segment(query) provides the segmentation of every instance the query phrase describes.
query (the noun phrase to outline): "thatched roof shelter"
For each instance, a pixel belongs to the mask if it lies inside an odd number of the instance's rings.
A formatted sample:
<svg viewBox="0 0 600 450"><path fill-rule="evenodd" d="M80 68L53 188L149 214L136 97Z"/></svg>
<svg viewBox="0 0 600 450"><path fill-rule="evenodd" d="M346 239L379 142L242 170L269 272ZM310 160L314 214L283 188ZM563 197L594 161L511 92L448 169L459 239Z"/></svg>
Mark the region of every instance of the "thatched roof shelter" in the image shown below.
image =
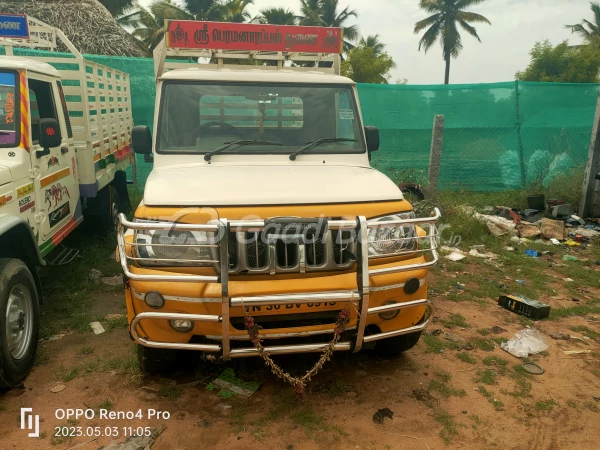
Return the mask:
<svg viewBox="0 0 600 450"><path fill-rule="evenodd" d="M148 56L139 42L121 27L101 3L96 0L0 0L0 11L5 13L26 14L60 29L72 42L81 53L116 56Z"/></svg>

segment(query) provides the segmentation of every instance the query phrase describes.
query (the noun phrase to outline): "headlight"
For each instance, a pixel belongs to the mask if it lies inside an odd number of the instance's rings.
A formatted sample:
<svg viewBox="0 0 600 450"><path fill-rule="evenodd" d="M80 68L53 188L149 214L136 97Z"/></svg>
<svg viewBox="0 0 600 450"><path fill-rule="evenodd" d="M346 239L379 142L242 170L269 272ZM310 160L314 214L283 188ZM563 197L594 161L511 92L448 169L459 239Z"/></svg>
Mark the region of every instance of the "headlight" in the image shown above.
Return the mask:
<svg viewBox="0 0 600 450"><path fill-rule="evenodd" d="M414 225L406 225L398 225L370 228L368 234L369 257L388 256L417 249L416 231ZM389 215L369 220L372 221L410 220L415 218L414 212L408 212Z"/></svg>
<svg viewBox="0 0 600 450"><path fill-rule="evenodd" d="M213 264L208 261L216 260L216 251L212 252L213 248L200 246L213 243L213 233L199 232L164 230L138 230L135 234L135 240L138 257L148 259L148 261L143 261L142 265L167 265L167 263L155 260L174 260L172 264L181 265L196 265L191 262L198 262L207 261L207 265ZM190 262L180 261L175 260L185 260Z"/></svg>

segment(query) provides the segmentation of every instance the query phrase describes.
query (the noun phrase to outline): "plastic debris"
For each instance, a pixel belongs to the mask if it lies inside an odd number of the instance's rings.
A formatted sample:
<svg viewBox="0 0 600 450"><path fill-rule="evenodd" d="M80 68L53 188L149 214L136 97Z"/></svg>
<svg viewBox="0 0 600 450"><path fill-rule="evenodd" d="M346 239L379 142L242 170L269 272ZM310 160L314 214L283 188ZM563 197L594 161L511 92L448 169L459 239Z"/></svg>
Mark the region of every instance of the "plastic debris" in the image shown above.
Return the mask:
<svg viewBox="0 0 600 450"><path fill-rule="evenodd" d="M510 246L506 246L505 249L506 251L513 252L515 251L515 248Z"/></svg>
<svg viewBox="0 0 600 450"><path fill-rule="evenodd" d="M250 397L253 393L257 391L261 384L260 382L256 381L248 382L235 377L235 371L231 368L227 368L214 380L206 386L206 389L212 391L220 387L220 389L217 395L222 397L231 398L235 394L241 395L245 397Z"/></svg>
<svg viewBox="0 0 600 450"><path fill-rule="evenodd" d="M560 241L555 238L551 238L550 240L552 244L557 245L561 245Z"/></svg>
<svg viewBox="0 0 600 450"><path fill-rule="evenodd" d="M564 244L570 247L577 247L581 246L581 243L573 240L574 239L567 239Z"/></svg>
<svg viewBox="0 0 600 450"><path fill-rule="evenodd" d="M453 252L445 256L445 258L451 261L455 261L453 262L459 261L465 258L466 256L460 253L456 252Z"/></svg>
<svg viewBox="0 0 600 450"><path fill-rule="evenodd" d="M578 258L576 256L570 255L564 255L562 259L564 261L578 261Z"/></svg>
<svg viewBox="0 0 600 450"><path fill-rule="evenodd" d="M475 249L473 249L468 252L468 255L477 257L486 258L496 258L499 256L491 252L481 253Z"/></svg>
<svg viewBox="0 0 600 450"><path fill-rule="evenodd" d="M584 220L578 216L573 214L572 216L571 214L571 219L572 219L578 222L579 224L584 225L585 225L585 220Z"/></svg>
<svg viewBox="0 0 600 450"><path fill-rule="evenodd" d="M600 236L600 232L594 229L588 229L587 226L584 228L577 228L575 231L576 234L580 234L581 235L585 238L592 238Z"/></svg>
<svg viewBox="0 0 600 450"><path fill-rule="evenodd" d="M539 257L538 256L538 252L534 250L530 249L526 249L524 253L528 256L535 258Z"/></svg>
<svg viewBox="0 0 600 450"><path fill-rule="evenodd" d="M89 324L93 331L95 335L101 334L105 332L105 330L101 324L102 323L95 321L97 322L92 322Z"/></svg>
<svg viewBox="0 0 600 450"><path fill-rule="evenodd" d="M501 348L514 356L521 358L525 358L532 354L536 354L544 351L549 348L549 341L538 330L530 329L523 329L515 334L510 340L501 343Z"/></svg>

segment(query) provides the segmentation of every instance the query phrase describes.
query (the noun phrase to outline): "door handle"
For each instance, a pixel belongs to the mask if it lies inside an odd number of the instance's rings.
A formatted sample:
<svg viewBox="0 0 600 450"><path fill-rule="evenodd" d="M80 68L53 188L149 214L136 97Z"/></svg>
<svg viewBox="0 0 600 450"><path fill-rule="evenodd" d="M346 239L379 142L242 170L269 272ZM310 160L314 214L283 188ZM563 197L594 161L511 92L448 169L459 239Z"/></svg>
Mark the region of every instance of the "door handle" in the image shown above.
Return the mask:
<svg viewBox="0 0 600 450"><path fill-rule="evenodd" d="M64 154L69 152L69 148L68 146L64 146L62 147L61 148L61 153Z"/></svg>

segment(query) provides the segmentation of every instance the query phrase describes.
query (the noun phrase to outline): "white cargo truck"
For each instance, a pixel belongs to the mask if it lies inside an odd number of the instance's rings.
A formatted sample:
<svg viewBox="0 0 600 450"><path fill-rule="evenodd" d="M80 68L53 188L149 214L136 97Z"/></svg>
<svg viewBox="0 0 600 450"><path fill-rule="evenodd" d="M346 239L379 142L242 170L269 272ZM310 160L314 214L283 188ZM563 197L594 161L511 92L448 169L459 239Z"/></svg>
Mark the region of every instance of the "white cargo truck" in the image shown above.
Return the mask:
<svg viewBox="0 0 600 450"><path fill-rule="evenodd" d="M125 170L135 162L130 146L132 126L129 75L86 60L60 31L31 17L6 15L2 20L15 21L13 31L20 27L26 28L21 35L10 34L0 39L7 56L0 57L0 387L9 387L19 382L32 367L38 338L39 318L39 305L42 299L37 267L49 264L60 264L72 259L74 252L53 252L51 259L46 257L83 221L84 212L108 226L116 219L119 209L126 209L128 202ZM13 47L18 46L55 51L60 41L71 52L71 57L50 55L29 57L13 56Z"/></svg>

